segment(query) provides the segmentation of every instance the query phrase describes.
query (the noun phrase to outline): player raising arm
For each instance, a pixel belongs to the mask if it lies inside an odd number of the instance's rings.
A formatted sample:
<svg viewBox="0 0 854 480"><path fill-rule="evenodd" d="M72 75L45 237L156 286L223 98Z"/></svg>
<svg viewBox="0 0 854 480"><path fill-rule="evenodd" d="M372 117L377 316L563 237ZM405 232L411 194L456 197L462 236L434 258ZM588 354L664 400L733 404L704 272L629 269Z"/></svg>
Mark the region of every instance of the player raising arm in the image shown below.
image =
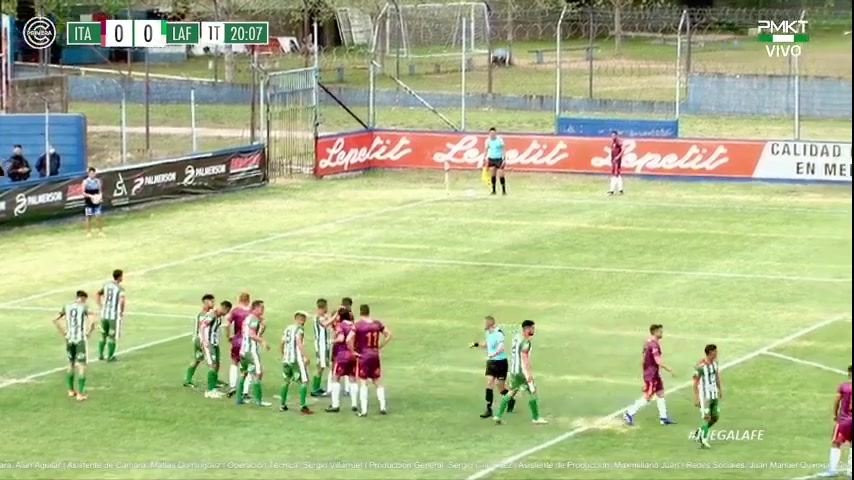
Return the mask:
<svg viewBox="0 0 854 480"><path fill-rule="evenodd" d="M852 414L852 366L848 366L848 380L840 384L837 390L833 405L833 417L836 424L834 429L830 454L830 458L828 471L821 475L824 477L833 477L837 476L837 470L841 457L841 446L846 443L851 444ZM852 473L852 455L850 447L847 462L847 475L850 480Z"/></svg>
<svg viewBox="0 0 854 480"><path fill-rule="evenodd" d="M90 322L90 314L87 303L89 294L79 289L76 293L76 298L74 302L64 306L53 322L66 341L66 354L69 362L66 378L69 397L74 397L79 401L87 400L84 391L86 380L87 340L95 325ZM75 370L78 374L76 391L74 386ZM65 322L64 328L62 324L63 318Z"/></svg>
<svg viewBox="0 0 854 480"><path fill-rule="evenodd" d="M693 377L693 384L695 403L700 409L703 422L700 428L696 431L695 436L702 448L710 448L709 439L710 428L718 422L720 414L719 402L722 397L721 381L717 359L717 346L709 343L704 349L705 357L696 365Z"/></svg>
<svg viewBox="0 0 854 480"><path fill-rule="evenodd" d="M549 422L539 416L538 397L533 375L530 365L530 356L532 349L532 338L535 333L535 322L531 320L523 320L521 333L515 335L512 343L510 355L510 370L508 378L508 393L504 395L494 419L497 425L503 423L503 416L512 400L520 390L526 390L530 396L529 403L533 424L545 424Z"/></svg>
<svg viewBox="0 0 854 480"><path fill-rule="evenodd" d="M330 368L331 360L331 343L329 335L329 329L334 319L328 315L328 308L326 299L321 298L316 301L316 313L313 320L316 358L317 362L317 373L312 379L312 386L311 397L318 397L326 395L332 388L332 377L333 373ZM321 383L325 372L328 372L327 384L326 389L321 388Z"/></svg>
<svg viewBox="0 0 854 480"><path fill-rule="evenodd" d="M260 356L260 351L262 347L266 350L270 351L270 346L262 337L265 328L264 317L264 301L256 300L251 303L251 311L243 328L243 338L241 344L241 369L237 391L242 392L246 381L251 382L251 389L253 396L253 402L256 406L269 407L271 403L263 401L261 384L263 371ZM240 405L244 403L243 397L239 395L235 404Z"/></svg>
<svg viewBox="0 0 854 480"><path fill-rule="evenodd" d="M368 380L375 386L381 415L387 414L385 390L381 380L381 369L380 352L392 339L391 331L385 327L383 323L370 317L370 307L364 303L360 308L360 318L354 326L354 333L350 347L357 359L357 373L359 380L359 387L350 387L359 389L360 408L359 417L365 417L368 413Z"/></svg>
<svg viewBox="0 0 854 480"><path fill-rule="evenodd" d="M643 396L628 408L622 417L629 426L633 425L634 417L639 410L644 406L655 396L661 425L676 424L668 418L663 382L659 371L663 369L675 377L674 371L663 362L660 342L663 337L663 326L659 324L652 324L649 329L651 335L645 342L642 353L643 389Z"/></svg>
<svg viewBox="0 0 854 480"><path fill-rule="evenodd" d="M101 309L101 319L100 323L101 333L101 339L98 345L99 360L104 360L104 348L107 347L107 362L114 362L117 341L121 336L121 330L125 309L126 298L124 289L122 285L123 279L123 272L120 268L112 271L112 280L106 282L102 288L98 291L97 300L98 305Z"/></svg>
<svg viewBox="0 0 854 480"><path fill-rule="evenodd" d="M240 359L240 350L242 339L242 330L245 320L249 316L251 308L250 303L250 293L243 292L239 295L237 305L231 312L228 319L227 329L231 346L231 350L230 354L232 363L229 373L229 386L228 397L235 395L239 373ZM248 399L249 390L242 391L243 399ZM246 382L244 388L248 389L250 383Z"/></svg>
<svg viewBox="0 0 854 480"><path fill-rule="evenodd" d="M280 411L285 412L289 410L286 404L290 382L296 382L300 383L299 394L300 410L302 414L309 415L313 413L308 407L306 401L309 376L308 369L309 361L305 353L304 344L304 327L308 316L307 312L297 311L294 316L294 323L284 330L280 348L280 352L282 356L284 382L280 392Z"/></svg>
<svg viewBox="0 0 854 480"><path fill-rule="evenodd" d="M222 322L232 309L232 304L228 301L223 301L218 308L213 309L203 316L202 321L200 338L205 361L208 366L206 398L212 398L217 399L222 397L221 391L217 390L220 361L220 338Z"/></svg>
<svg viewBox="0 0 854 480"><path fill-rule="evenodd" d="M331 390L331 404L325 411L331 413L336 413L340 411L341 380L348 381L346 390L350 397L352 411L357 413L358 393L356 375L356 359L350 347L354 341L353 323L346 321L339 321L334 324L334 335L332 351L334 361L333 366L333 384Z"/></svg>

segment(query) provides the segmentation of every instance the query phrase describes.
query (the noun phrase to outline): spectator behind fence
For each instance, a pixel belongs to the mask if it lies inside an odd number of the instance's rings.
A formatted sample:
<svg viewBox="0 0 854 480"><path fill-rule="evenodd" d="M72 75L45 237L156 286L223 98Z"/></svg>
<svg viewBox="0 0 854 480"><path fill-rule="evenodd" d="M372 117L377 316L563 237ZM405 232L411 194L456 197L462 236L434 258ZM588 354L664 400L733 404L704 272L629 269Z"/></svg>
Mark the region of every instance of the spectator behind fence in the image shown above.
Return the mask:
<svg viewBox="0 0 854 480"><path fill-rule="evenodd" d="M22 153L22 145L14 145L12 154L9 158L7 164L7 175L12 182L17 182L29 180L31 170L28 162Z"/></svg>
<svg viewBox="0 0 854 480"><path fill-rule="evenodd" d="M52 145L49 149L47 154L42 154L37 161L36 169L40 177L44 177L47 176L46 166L49 162L49 176L53 177L59 174L61 162L61 158Z"/></svg>

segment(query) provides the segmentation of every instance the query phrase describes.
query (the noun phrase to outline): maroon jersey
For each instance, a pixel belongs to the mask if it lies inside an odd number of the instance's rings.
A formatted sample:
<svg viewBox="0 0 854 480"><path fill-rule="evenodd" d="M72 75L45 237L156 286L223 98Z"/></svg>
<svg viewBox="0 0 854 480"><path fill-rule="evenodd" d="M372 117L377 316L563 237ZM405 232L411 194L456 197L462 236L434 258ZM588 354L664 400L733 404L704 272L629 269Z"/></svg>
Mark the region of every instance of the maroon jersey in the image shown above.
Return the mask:
<svg viewBox="0 0 854 480"><path fill-rule="evenodd" d="M660 345L657 339L651 336L646 342L643 349L643 376L645 381L652 380L659 376L659 366L655 358L661 355Z"/></svg>
<svg viewBox="0 0 854 480"><path fill-rule="evenodd" d="M333 343L332 352L332 357L335 362L348 361L351 359L352 355L346 343L347 342L336 342ZM338 322L335 326L335 341L341 335L345 340L353 328L353 324L350 322Z"/></svg>
<svg viewBox="0 0 854 480"><path fill-rule="evenodd" d="M354 326L355 336L355 350L362 356L379 356L379 344L380 336L385 329L383 323L377 320L368 321L361 318Z"/></svg>
<svg viewBox="0 0 854 480"><path fill-rule="evenodd" d="M844 382L839 385L837 392L841 397L839 410L837 413L837 417L839 421L846 420L850 422L852 418L851 411L852 403L852 383L850 382Z"/></svg>
<svg viewBox="0 0 854 480"><path fill-rule="evenodd" d="M239 306L232 310L231 315L231 320L234 330L234 336L232 339L232 344L240 344L242 341L242 332L244 323L250 312L251 311L247 308Z"/></svg>
<svg viewBox="0 0 854 480"><path fill-rule="evenodd" d="M338 309L337 313L339 321L343 321L354 322L353 312L348 308L343 306Z"/></svg>
<svg viewBox="0 0 854 480"><path fill-rule="evenodd" d="M612 163L620 162L622 159L623 145L622 141L618 138L612 139L610 151L611 153L611 159Z"/></svg>

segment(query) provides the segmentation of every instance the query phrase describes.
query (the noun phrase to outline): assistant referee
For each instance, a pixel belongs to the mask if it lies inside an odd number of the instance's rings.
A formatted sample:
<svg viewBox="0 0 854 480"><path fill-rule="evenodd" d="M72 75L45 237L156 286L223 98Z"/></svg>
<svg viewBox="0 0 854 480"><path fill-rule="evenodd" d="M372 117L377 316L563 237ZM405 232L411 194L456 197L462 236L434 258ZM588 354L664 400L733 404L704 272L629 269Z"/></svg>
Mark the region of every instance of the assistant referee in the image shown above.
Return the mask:
<svg viewBox="0 0 854 480"><path fill-rule="evenodd" d="M503 138L497 135L495 127L489 129L488 133L488 137L485 142L485 146L487 162L491 179L492 195L496 195L496 180L499 179L503 195L506 195L505 164L505 147Z"/></svg>
<svg viewBox="0 0 854 480"><path fill-rule="evenodd" d="M495 318L491 315L485 317L485 343L475 342L471 344L472 349L479 347L487 350L487 357L485 373L486 379L485 399L487 408L480 418L489 418L493 416L492 407L494 396L493 389L497 386L502 396L507 394L505 383L508 370L508 364L504 345L505 337L503 331L497 326ZM515 399L510 399L507 411L512 413L515 403Z"/></svg>

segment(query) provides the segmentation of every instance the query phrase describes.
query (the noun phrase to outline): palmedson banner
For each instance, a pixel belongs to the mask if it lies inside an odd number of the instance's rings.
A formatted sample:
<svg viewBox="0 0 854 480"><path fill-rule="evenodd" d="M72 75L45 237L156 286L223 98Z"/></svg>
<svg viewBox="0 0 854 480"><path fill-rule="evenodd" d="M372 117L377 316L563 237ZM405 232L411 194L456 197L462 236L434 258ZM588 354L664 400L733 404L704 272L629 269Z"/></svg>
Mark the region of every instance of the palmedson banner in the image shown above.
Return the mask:
<svg viewBox="0 0 854 480"><path fill-rule="evenodd" d="M268 181L264 146L252 146L244 148L108 170L99 173L103 188L103 206L107 209L197 194L203 194L261 185ZM20 221L24 222L43 218L59 216L81 211L84 203L82 184L84 176L34 184L0 191L0 222Z"/></svg>

